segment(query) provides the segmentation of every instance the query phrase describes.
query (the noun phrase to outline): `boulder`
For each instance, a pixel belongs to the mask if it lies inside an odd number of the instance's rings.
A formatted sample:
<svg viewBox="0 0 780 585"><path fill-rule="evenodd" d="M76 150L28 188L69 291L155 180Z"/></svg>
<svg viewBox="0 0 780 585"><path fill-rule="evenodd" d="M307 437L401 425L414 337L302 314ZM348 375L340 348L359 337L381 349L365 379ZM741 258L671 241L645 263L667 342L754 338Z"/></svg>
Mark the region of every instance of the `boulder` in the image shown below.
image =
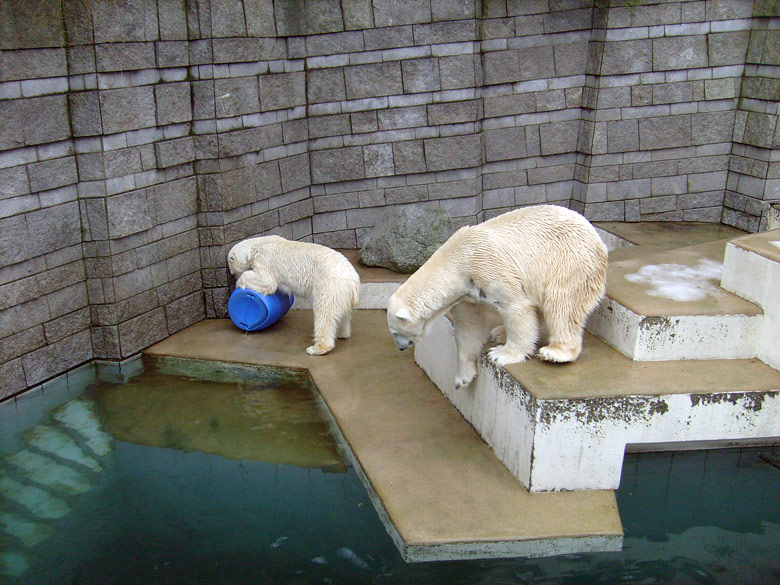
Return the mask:
<svg viewBox="0 0 780 585"><path fill-rule="evenodd" d="M403 207L389 210L383 215L378 224L371 232L368 239L359 252L359 259L364 265L384 267L400 273L411 273L417 270L453 233L452 219L448 212L442 210L416 207Z"/></svg>

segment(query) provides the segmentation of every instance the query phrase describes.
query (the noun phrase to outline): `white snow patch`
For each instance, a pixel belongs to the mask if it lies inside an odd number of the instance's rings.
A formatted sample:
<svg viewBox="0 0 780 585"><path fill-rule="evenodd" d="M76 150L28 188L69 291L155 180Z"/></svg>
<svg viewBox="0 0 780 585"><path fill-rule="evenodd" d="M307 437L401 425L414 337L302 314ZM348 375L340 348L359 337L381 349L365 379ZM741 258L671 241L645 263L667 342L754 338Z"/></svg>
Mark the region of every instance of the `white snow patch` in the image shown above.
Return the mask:
<svg viewBox="0 0 780 585"><path fill-rule="evenodd" d="M771 241L768 243L776 247L780 248L780 240L776 241Z"/></svg>
<svg viewBox="0 0 780 585"><path fill-rule="evenodd" d="M626 280L636 283L645 284L650 287L646 294L676 301L694 301L704 299L707 295L716 296L723 295L717 286L723 270L723 264L707 259L703 259L695 266L690 266L669 263L644 266L634 273L625 275Z"/></svg>

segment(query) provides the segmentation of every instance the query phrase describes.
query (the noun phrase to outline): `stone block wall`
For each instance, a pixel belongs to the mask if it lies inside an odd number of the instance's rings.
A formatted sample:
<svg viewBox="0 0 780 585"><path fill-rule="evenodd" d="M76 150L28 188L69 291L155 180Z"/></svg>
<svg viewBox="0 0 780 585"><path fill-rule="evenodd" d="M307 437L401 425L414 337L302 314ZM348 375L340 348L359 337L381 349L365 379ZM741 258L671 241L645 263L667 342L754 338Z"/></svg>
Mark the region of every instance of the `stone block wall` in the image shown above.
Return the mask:
<svg viewBox="0 0 780 585"><path fill-rule="evenodd" d="M95 358L122 359L204 317L224 317L229 289L225 252L238 239L269 232L340 248L358 248L387 206L422 205L449 210L458 225L477 222L518 206L548 202L573 207L593 220L672 220L721 221L753 231L760 228L765 203L780 198L777 110L780 56L780 13L774 0L644 0L634 7L620 1L562 0L10 0L0 5L0 299L0 399Z"/></svg>

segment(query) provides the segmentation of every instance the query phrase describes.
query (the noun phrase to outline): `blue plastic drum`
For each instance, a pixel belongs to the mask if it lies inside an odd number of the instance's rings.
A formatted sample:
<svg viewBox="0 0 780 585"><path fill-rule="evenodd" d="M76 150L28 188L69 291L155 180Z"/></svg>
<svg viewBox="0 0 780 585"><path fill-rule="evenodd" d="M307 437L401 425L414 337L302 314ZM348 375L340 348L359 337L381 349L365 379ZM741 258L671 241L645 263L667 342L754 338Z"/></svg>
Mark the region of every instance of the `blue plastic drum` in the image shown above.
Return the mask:
<svg viewBox="0 0 780 585"><path fill-rule="evenodd" d="M244 331L257 331L265 328L275 323L287 313L294 301L294 296L278 292L272 295L264 295L249 289L236 288L229 298L228 307L229 316L235 325Z"/></svg>

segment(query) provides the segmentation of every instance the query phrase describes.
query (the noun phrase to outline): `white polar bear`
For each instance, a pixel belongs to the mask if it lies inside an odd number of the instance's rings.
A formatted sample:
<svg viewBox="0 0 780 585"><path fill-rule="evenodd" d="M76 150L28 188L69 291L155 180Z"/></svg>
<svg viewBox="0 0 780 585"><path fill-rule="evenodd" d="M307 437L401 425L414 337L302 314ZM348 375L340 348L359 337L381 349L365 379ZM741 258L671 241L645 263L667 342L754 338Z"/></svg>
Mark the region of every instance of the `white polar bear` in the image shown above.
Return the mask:
<svg viewBox="0 0 780 585"><path fill-rule="evenodd" d="M549 337L548 344L539 350L539 357L550 362L572 362L581 354L584 321L597 306L605 291L607 260L607 249L594 228L583 216L569 209L550 205L541 205L508 212L476 226L463 227L450 237L389 299L387 316L389 328L399 349L405 349L423 337L427 324L449 310L453 321L458 349L458 369L456 388L468 385L476 374L477 360L491 332L494 338L501 335L501 328L495 326L502 321L506 342L491 349L488 355L499 365L523 361L534 352L539 334L538 311L542 316Z"/></svg>
<svg viewBox="0 0 780 585"><path fill-rule="evenodd" d="M309 355L323 355L334 349L336 338L349 338L351 333L351 313L359 299L360 279L352 265L342 254L322 245L288 240L279 236L273 235L246 239L233 246L228 255L228 266L231 273L238 278L237 287L246 288L268 295L278 291L307 298L312 301L314 320L314 344L305 350Z"/></svg>

